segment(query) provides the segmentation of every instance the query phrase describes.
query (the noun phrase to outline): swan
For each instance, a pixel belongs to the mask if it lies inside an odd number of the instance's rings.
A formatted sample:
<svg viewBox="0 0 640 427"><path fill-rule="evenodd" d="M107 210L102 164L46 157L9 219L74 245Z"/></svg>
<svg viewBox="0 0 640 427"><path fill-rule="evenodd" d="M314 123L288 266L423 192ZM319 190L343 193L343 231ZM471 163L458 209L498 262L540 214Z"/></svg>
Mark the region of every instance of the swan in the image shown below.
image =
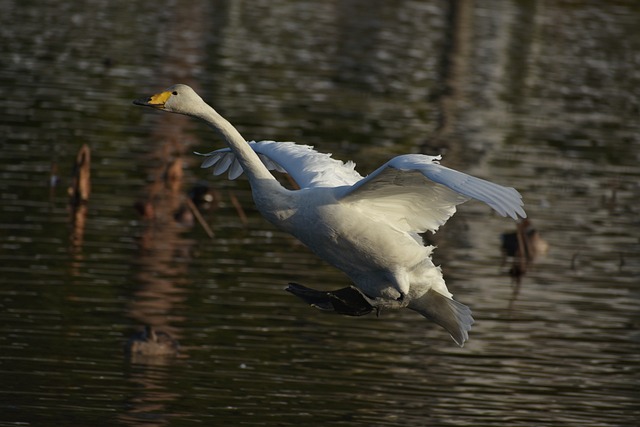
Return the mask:
<svg viewBox="0 0 640 427"><path fill-rule="evenodd" d="M470 308L454 300L445 283L440 267L434 265L431 256L434 247L425 245L419 233L434 232L455 213L457 205L471 199L477 199L487 204L501 215L526 218L521 195L515 189L501 186L440 165L440 156L409 154L395 157L364 178L356 171L354 162L344 163L305 145L275 141L247 142L235 128L187 85L178 84L154 95L135 100L134 104L194 117L202 120L221 135L228 147L205 154L204 167L212 167L215 174L227 172L233 180L243 172L248 176L255 205L263 217L278 228L293 235L318 256L347 275L354 285L334 292L322 292L291 283L288 290L316 307L356 315L364 314L372 310L406 308L413 310L444 328L461 348L467 339L473 320ZM285 189L269 170L287 172L300 187L296 190Z"/></svg>

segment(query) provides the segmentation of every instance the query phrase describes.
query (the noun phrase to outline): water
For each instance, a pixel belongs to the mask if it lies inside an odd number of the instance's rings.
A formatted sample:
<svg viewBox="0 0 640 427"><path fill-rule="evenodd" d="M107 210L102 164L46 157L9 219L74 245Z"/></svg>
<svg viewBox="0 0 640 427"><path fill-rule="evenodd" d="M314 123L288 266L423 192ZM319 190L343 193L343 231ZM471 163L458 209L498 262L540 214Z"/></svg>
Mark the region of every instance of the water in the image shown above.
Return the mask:
<svg viewBox="0 0 640 427"><path fill-rule="evenodd" d="M306 1L4 2L0 19L1 140L0 159L0 425L415 425L629 426L639 418L640 340L640 217L639 212L640 10L634 2L452 2L322 2ZM191 153L221 147L221 141L204 126L189 119L133 107L131 101L177 82L190 83L249 139L296 140L356 162L361 173L368 173L396 153L444 153L444 164L520 189L531 219L551 248L516 285L501 264L498 235L515 227L480 203L468 203L433 239L448 285L458 299L472 308L477 322L464 349L457 348L444 331L411 312L386 312L380 317L347 318L319 313L283 291L288 281L329 289L346 285L345 278L260 218L253 208L247 183L208 176ZM125 357L123 347L129 337L148 323L178 338L182 349L176 358ZM83 143L91 147L91 195L86 210L70 210L67 193L75 157ZM218 201L202 212L215 237L188 216L173 218L185 205L187 191L204 180ZM167 181L167 166L177 161L180 175ZM246 223L234 206L234 199L243 207Z"/></svg>

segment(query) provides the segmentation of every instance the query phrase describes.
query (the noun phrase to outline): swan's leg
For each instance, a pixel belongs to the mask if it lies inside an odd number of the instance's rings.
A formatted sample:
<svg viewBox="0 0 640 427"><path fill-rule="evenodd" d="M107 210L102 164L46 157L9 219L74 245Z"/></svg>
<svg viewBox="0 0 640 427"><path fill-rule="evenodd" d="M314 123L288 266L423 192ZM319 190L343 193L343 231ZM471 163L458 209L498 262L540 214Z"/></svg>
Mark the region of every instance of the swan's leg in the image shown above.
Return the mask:
<svg viewBox="0 0 640 427"><path fill-rule="evenodd" d="M358 290L352 286L332 291L319 291L294 283L290 283L286 290L295 295L310 305L319 309L327 311L334 311L340 314L355 316L361 316L370 313L374 308L367 300L367 298Z"/></svg>

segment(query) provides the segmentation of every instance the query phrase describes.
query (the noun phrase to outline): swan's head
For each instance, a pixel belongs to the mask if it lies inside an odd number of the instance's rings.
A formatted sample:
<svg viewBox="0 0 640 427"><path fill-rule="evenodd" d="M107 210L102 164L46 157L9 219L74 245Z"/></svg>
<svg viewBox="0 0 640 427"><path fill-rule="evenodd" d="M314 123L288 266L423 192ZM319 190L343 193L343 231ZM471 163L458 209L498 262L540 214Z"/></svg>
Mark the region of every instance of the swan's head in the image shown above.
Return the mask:
<svg viewBox="0 0 640 427"><path fill-rule="evenodd" d="M195 109L205 103L196 92L189 86L182 84L177 84L168 88L163 91L148 97L137 99L132 102L136 105L146 106L165 111L190 115L195 113Z"/></svg>

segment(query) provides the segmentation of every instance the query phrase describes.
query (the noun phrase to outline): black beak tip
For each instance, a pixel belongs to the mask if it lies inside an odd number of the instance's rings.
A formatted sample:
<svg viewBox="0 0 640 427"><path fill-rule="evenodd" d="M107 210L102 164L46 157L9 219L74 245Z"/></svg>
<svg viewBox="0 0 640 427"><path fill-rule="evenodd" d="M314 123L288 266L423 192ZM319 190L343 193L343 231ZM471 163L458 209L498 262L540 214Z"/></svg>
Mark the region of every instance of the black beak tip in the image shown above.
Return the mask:
<svg viewBox="0 0 640 427"><path fill-rule="evenodd" d="M148 105L149 98L145 98L141 99L137 99L133 100L133 104L136 105L144 106Z"/></svg>

